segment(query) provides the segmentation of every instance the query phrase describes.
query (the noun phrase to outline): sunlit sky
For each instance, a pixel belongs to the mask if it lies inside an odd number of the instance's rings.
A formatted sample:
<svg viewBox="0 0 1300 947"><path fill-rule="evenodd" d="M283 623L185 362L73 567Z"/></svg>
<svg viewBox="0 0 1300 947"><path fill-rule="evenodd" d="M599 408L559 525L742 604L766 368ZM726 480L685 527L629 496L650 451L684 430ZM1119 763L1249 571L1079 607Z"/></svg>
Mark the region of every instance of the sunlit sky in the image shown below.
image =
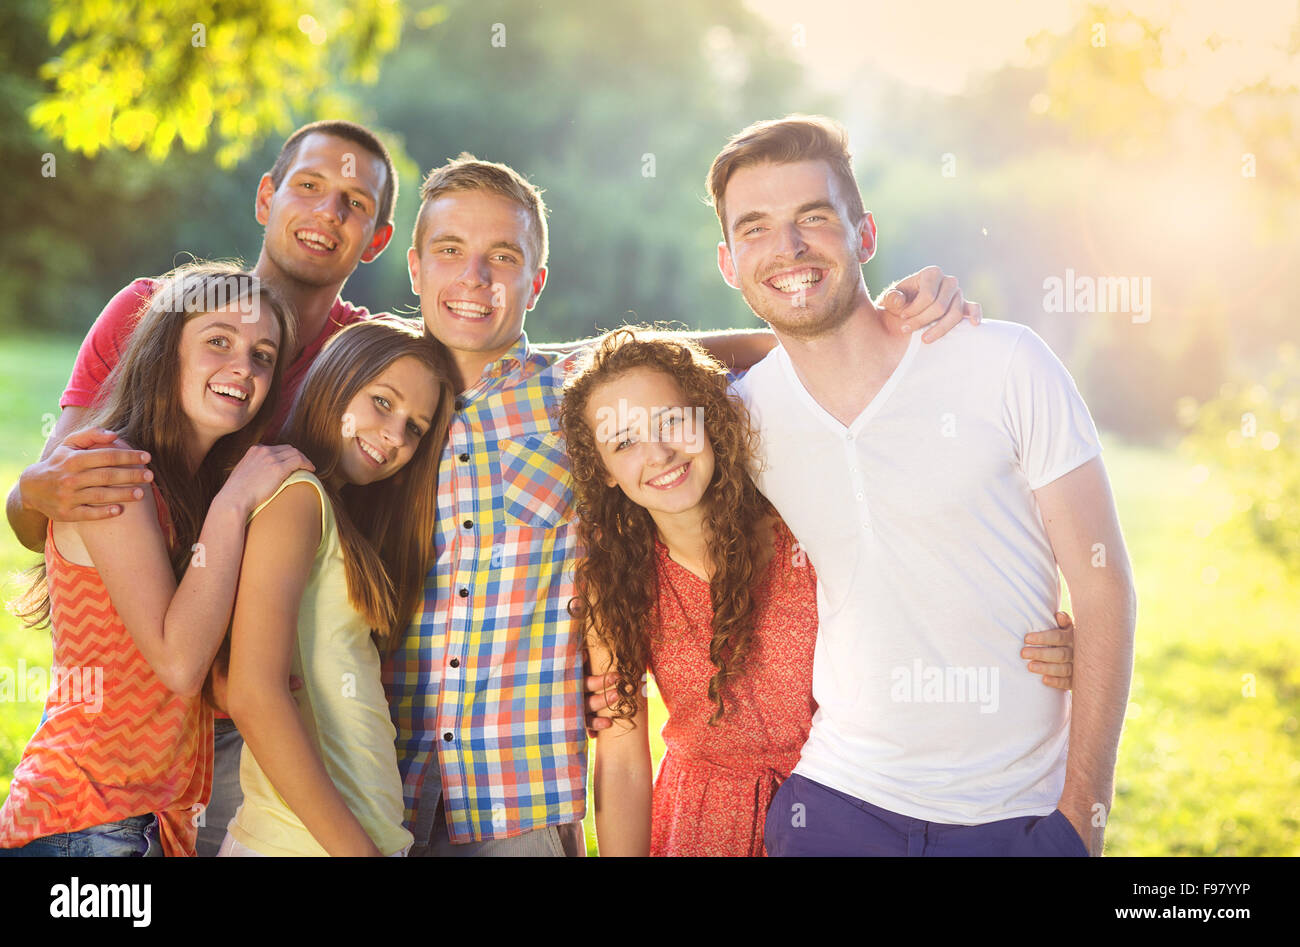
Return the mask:
<svg viewBox="0 0 1300 947"><path fill-rule="evenodd" d="M1064 32L1084 8L1078 0L821 0L746 0L751 8L771 22L778 34L789 36L794 55L805 65L814 83L841 94L845 79L869 68L916 86L949 93L960 91L972 75L1029 60L1025 40L1041 31ZM1178 51L1179 68L1147 79L1157 94L1184 95L1197 104L1211 105L1233 90L1263 79L1300 85L1300 57L1287 57L1284 43L1297 25L1297 3L1293 0L1134 0L1109 7L1117 21L1127 12L1170 26L1165 41ZM1135 38L1131 27L1126 36L1121 22L1110 22L1108 39L1113 43Z"/></svg>

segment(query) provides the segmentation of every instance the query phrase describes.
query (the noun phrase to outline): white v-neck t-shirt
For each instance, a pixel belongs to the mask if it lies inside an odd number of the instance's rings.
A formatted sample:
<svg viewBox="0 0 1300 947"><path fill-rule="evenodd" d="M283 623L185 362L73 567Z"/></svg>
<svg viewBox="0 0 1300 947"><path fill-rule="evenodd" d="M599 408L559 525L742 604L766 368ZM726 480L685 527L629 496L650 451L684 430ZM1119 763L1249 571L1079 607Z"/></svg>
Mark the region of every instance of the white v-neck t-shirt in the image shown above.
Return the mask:
<svg viewBox="0 0 1300 947"><path fill-rule="evenodd" d="M847 428L818 405L799 380L787 352L779 346L736 384L762 436L760 488L788 524L818 574L819 630L814 660L813 693L818 709L795 773L891 811L927 821L969 825L1053 811L1063 790L1070 712L1070 695L1044 685L1019 656L1025 633L1053 628L1060 595L1059 572L1033 492L1101 453L1095 425L1068 372L1043 341L1025 325L986 319L978 328L961 323L934 345L923 345L916 332L898 366L875 398Z"/></svg>

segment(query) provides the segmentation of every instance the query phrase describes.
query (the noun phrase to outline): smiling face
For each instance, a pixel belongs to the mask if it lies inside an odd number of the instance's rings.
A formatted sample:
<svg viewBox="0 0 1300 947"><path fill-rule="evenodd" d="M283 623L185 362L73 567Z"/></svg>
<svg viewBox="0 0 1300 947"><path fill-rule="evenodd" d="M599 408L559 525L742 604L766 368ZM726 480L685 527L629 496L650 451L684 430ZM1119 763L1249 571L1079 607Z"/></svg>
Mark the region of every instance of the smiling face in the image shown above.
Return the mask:
<svg viewBox="0 0 1300 947"><path fill-rule="evenodd" d="M702 425L702 411L688 404L680 387L671 376L651 368L636 368L592 388L585 410L585 419L595 433L596 448L606 471L606 486L618 486L630 500L655 515L677 515L697 509L713 477L715 462L712 446Z"/></svg>
<svg viewBox="0 0 1300 947"><path fill-rule="evenodd" d="M253 420L266 398L272 381L280 340L279 324L267 305L252 310L259 315L256 321L242 321L250 316L233 306L199 314L187 320L181 331L179 384L181 406L197 437L202 454L221 437L241 429Z"/></svg>
<svg viewBox="0 0 1300 947"><path fill-rule="evenodd" d="M260 180L256 206L257 221L265 226L264 254L286 277L306 286L324 287L345 282L360 262L369 262L383 250L392 234L392 225L376 221L387 171L381 158L356 143L324 133L311 133L304 138L277 189L268 173Z"/></svg>
<svg viewBox="0 0 1300 947"><path fill-rule="evenodd" d="M525 313L533 307L546 281L546 268L538 268L528 248L530 219L526 209L506 196L485 190L458 190L442 194L422 208L421 245L407 251L412 290L419 295L425 327L453 353L466 387L473 385L484 367L509 350L522 333Z"/></svg>
<svg viewBox="0 0 1300 947"><path fill-rule="evenodd" d="M860 220L851 220L839 184L826 161L817 160L783 164L763 163L737 169L728 180L725 194L726 232L731 240L718 245L718 265L728 283L741 291L750 308L776 331L800 339L817 338L844 324L859 304L869 301L860 266L875 252L875 225L869 213Z"/></svg>
<svg viewBox="0 0 1300 947"><path fill-rule="evenodd" d="M373 483L393 476L409 461L432 423L438 404L438 390L432 371L416 358L405 356L395 360L382 372L363 385L347 406L341 425L343 443L340 451L339 474L344 482L359 485Z"/></svg>

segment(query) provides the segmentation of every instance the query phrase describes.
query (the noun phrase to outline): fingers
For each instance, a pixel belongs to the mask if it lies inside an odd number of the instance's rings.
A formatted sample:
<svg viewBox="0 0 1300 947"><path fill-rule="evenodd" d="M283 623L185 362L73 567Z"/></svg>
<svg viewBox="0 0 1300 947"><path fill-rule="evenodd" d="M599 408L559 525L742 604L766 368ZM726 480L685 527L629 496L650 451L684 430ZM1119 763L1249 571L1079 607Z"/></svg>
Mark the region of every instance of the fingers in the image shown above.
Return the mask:
<svg viewBox="0 0 1300 947"><path fill-rule="evenodd" d="M1073 658L1073 649L1069 647L1027 647L1021 650L1021 657L1027 660L1051 664L1057 666L1070 664Z"/></svg>
<svg viewBox="0 0 1300 947"><path fill-rule="evenodd" d="M1037 660L1031 660L1028 665L1028 670L1033 673L1041 674L1045 676L1058 676L1069 681L1072 676L1072 662L1068 661L1062 662L1049 662Z"/></svg>
<svg viewBox="0 0 1300 947"><path fill-rule="evenodd" d="M1040 646L1063 646L1072 647L1074 640L1072 632L1064 629L1054 629L1030 633L1025 636L1026 644Z"/></svg>
<svg viewBox="0 0 1300 947"><path fill-rule="evenodd" d="M962 322L965 316L965 301L959 289L950 303L949 307L938 321L928 329L922 337L923 342L930 343L940 338L958 324Z"/></svg>
<svg viewBox="0 0 1300 947"><path fill-rule="evenodd" d="M1044 684L1053 688L1067 691L1071 689L1070 684L1070 678L1045 675L1041 678Z"/></svg>
<svg viewBox="0 0 1300 947"><path fill-rule="evenodd" d="M66 515L61 521L66 522L88 522L109 519L122 513L123 507L119 505L80 505L70 509Z"/></svg>
<svg viewBox="0 0 1300 947"><path fill-rule="evenodd" d="M150 462L150 455L146 452L131 449L86 447L70 449L62 461L62 466L69 471L83 471L96 469L123 468L139 468ZM127 479L118 482L140 481L140 474L128 474ZM60 447L67 447L66 443Z"/></svg>
<svg viewBox="0 0 1300 947"><path fill-rule="evenodd" d="M979 325L982 321L982 308L981 304L971 301L966 301L964 308L965 317L973 325Z"/></svg>
<svg viewBox="0 0 1300 947"><path fill-rule="evenodd" d="M73 432L65 437L60 443L61 446L66 446L73 449L86 449L98 447L113 443L119 438L115 432L102 428L88 428Z"/></svg>
<svg viewBox="0 0 1300 947"><path fill-rule="evenodd" d="M956 277L942 275L942 271L937 267L928 267L918 273L918 286L917 291L901 314L907 322L914 324L926 324L935 320L947 312L959 287Z"/></svg>

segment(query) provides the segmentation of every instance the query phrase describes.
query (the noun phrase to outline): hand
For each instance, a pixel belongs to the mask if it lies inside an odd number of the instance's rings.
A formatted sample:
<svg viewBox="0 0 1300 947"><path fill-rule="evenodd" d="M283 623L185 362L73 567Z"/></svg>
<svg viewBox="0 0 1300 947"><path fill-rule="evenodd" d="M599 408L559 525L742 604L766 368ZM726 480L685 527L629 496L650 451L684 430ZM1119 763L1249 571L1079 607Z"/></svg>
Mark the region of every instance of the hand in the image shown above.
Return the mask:
<svg viewBox="0 0 1300 947"><path fill-rule="evenodd" d="M229 476L218 496L238 505L246 515L271 497L288 476L298 469L314 471L314 464L296 449L288 445L255 445L246 452Z"/></svg>
<svg viewBox="0 0 1300 947"><path fill-rule="evenodd" d="M964 318L977 326L982 319L982 309L979 303L965 301L955 277L945 276L938 266L929 266L886 289L877 305L901 320L900 330L906 334L925 326L934 323L922 337L924 342L929 343L939 339Z"/></svg>
<svg viewBox="0 0 1300 947"><path fill-rule="evenodd" d="M586 725L589 738L595 738L597 732L612 725L613 709L621 698L617 689L618 676L614 671L601 675L585 676L586 704L587 708Z"/></svg>
<svg viewBox="0 0 1300 947"><path fill-rule="evenodd" d="M1056 616L1058 629L1028 633L1025 637L1026 645L1019 655L1029 661L1028 668L1030 672L1042 674L1043 684L1063 690L1070 690L1072 685L1072 663L1074 638L1072 618L1068 613L1057 611Z"/></svg>
<svg viewBox="0 0 1300 947"><path fill-rule="evenodd" d="M107 519L120 514L124 503L142 499L154 474L144 466L151 458L147 452L132 449L112 431L99 428L88 428L70 434L46 457L24 470L18 483L23 505L56 522L78 522Z"/></svg>

